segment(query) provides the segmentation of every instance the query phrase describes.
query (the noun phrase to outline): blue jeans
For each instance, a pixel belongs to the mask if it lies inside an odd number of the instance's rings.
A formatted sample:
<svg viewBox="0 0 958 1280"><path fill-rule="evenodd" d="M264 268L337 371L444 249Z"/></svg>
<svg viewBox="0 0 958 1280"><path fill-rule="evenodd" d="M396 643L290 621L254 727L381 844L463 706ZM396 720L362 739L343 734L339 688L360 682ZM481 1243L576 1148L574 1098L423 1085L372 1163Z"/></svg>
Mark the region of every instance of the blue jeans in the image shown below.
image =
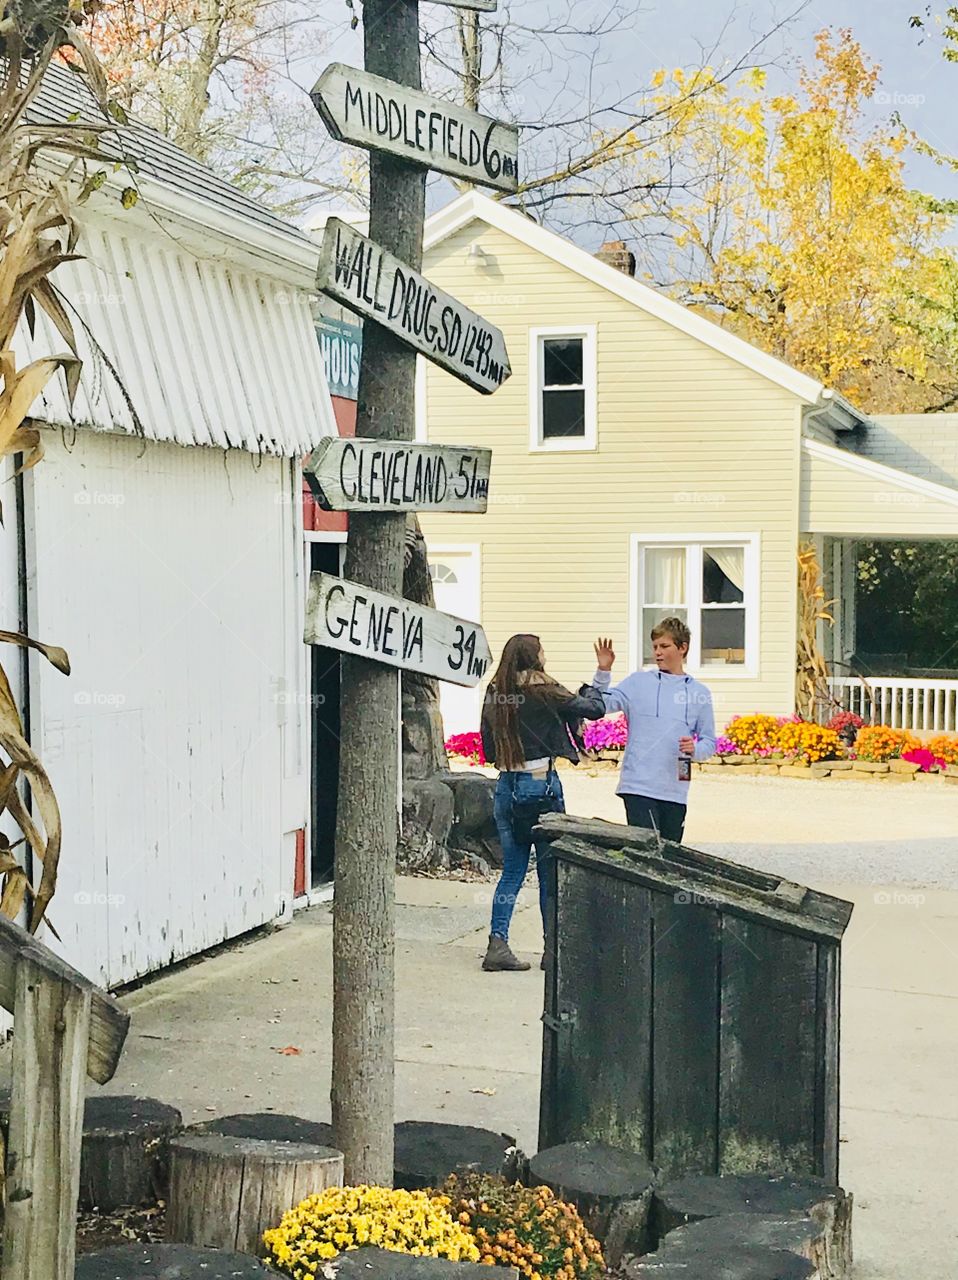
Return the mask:
<svg viewBox="0 0 958 1280"><path fill-rule="evenodd" d="M531 828L540 813L565 811L562 787L557 773L553 770L544 778L536 778L527 772L502 772L499 776L494 797L494 816L503 853L503 869L494 894L490 930L491 934L506 940L517 897L527 872L532 846ZM540 910L544 913L546 884L543 873L543 859L548 849L537 846L537 871L539 886Z"/></svg>

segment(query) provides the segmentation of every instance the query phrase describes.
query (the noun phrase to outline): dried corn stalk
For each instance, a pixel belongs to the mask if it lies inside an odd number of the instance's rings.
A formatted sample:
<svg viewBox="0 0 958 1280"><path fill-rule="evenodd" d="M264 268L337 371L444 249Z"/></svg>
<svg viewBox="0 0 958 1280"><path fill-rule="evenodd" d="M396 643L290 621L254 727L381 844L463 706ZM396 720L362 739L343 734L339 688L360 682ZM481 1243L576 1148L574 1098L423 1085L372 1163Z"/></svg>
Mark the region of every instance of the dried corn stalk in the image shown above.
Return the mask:
<svg viewBox="0 0 958 1280"><path fill-rule="evenodd" d="M834 625L834 618L830 611L834 601L826 601L816 549L812 543L806 543L799 546L798 569L799 611L797 651L796 709L805 720L815 720L819 705L832 699L828 684L828 669L826 661L818 646L818 624L823 621Z"/></svg>
<svg viewBox="0 0 958 1280"><path fill-rule="evenodd" d="M106 81L77 28L101 6L94 0L16 0L3 5L0 21L0 383L0 459L22 454L21 471L37 464L43 453L39 431L26 420L32 404L53 376L63 370L71 400L78 384L80 365L72 322L49 277L56 267L77 257L78 230L74 211L99 184L89 165L97 161L100 127L86 124L40 125L30 122L30 108L53 57L66 50L77 74L82 74L100 102L106 103ZM0 912L13 919L31 896L30 929L35 932L54 893L61 840L60 814L50 778L27 741L6 673L0 665L0 815L8 813L24 836L13 844L0 834ZM64 344L64 349L18 368L12 340L23 319L34 334L38 305L47 316ZM70 673L66 651L14 632L0 632L0 641L37 650L65 674ZM35 893L14 851L25 840L43 867ZM33 805L28 811L19 786L28 782Z"/></svg>

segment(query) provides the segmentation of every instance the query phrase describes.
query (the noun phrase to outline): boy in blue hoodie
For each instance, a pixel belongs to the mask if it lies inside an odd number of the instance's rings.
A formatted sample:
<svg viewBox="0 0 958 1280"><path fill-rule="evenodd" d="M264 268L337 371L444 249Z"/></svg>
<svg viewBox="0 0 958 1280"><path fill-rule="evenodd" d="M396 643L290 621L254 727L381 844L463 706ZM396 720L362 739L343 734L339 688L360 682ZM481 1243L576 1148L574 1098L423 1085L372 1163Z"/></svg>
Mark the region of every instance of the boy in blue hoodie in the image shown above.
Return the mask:
<svg viewBox="0 0 958 1280"><path fill-rule="evenodd" d="M691 759L704 760L713 754L716 744L711 696L706 686L685 673L684 666L691 634L683 620L672 616L661 621L651 632L656 669L634 672L613 688L610 683L615 656L610 639L600 638L594 643L598 667L592 683L603 695L608 713L623 711L628 723L628 737L617 789L625 804L627 824L656 830L665 839L680 843L683 837L689 785Z"/></svg>

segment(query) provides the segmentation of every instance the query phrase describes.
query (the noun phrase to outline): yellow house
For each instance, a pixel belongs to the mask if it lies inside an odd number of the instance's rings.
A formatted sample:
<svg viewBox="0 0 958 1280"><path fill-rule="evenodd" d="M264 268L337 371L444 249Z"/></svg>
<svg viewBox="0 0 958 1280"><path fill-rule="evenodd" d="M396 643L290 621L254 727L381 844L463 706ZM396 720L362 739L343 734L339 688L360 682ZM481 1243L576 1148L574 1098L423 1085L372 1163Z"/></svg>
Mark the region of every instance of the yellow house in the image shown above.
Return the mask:
<svg viewBox="0 0 958 1280"><path fill-rule="evenodd" d="M850 545L858 538L958 537L958 466L942 480L867 456L864 444L879 428L829 389L633 278L634 261L621 244L597 258L516 211L472 191L438 213L427 223L424 272L431 280L503 329L513 375L493 396L481 396L437 368L420 367L418 435L432 442L491 445L494 459L487 514L423 516L439 608L483 622L495 657L514 631L540 634L551 672L571 686L586 680L594 669L592 642L599 632L613 636L621 675L649 660L649 627L667 613L684 616L693 633L688 669L711 687L719 726L733 714L757 710L783 714L793 711L798 597L796 562L800 540L815 540L842 617L826 639L837 671L853 639ZM443 694L449 732L478 726L478 694L449 688ZM939 727L954 727L956 685L931 692ZM891 694L894 714L907 719L921 703L898 680ZM839 697L855 697L857 683L835 680ZM902 463L909 455L906 441L897 455L885 439L885 456ZM893 419L883 419L882 437L896 440Z"/></svg>

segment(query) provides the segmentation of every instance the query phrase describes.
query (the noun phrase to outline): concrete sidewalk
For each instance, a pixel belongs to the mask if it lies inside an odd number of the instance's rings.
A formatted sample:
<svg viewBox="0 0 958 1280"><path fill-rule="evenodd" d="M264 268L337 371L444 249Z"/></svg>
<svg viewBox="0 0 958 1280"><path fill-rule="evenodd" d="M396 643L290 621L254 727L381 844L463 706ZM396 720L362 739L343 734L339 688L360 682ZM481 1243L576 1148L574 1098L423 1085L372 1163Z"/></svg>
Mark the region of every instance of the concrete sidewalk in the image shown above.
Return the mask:
<svg viewBox="0 0 958 1280"><path fill-rule="evenodd" d="M855 1193L856 1280L958 1280L958 1228L952 1206L958 1131L958 892L837 885L830 889L857 905L845 942L843 983L842 1182ZM231 1112L270 1109L329 1119L331 992L331 911L317 906L283 928L166 975L123 997L134 1021L120 1072L108 1091L137 1091L178 1105L188 1123ZM397 1118L446 1119L510 1132L528 1152L536 1149L542 994L541 972L487 975L480 972L492 886L485 883L401 878L398 883L397 976ZM528 885L513 928L513 945L537 961L541 943L533 890Z"/></svg>

